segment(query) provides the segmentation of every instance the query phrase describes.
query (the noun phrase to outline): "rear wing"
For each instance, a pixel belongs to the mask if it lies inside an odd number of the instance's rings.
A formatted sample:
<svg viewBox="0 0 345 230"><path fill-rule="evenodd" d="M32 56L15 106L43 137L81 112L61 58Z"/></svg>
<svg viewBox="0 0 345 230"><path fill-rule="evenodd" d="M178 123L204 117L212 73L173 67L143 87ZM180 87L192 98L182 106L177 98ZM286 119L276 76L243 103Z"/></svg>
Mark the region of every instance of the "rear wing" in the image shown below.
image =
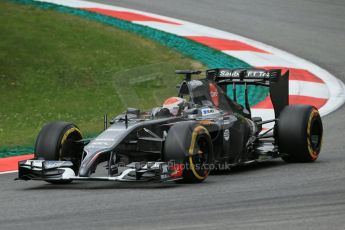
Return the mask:
<svg viewBox="0 0 345 230"><path fill-rule="evenodd" d="M219 68L215 69L211 69L206 71L206 78L213 81L218 85L226 92L227 86L232 83L233 89L233 97L236 102L236 85L245 85L245 105L247 110L250 111L250 108L248 98L248 92L247 85L252 85L269 87L270 95L274 110L276 119L278 118L281 112L289 103L289 71L286 71L282 76L281 69L273 69L269 70L257 69L233 69Z"/></svg>

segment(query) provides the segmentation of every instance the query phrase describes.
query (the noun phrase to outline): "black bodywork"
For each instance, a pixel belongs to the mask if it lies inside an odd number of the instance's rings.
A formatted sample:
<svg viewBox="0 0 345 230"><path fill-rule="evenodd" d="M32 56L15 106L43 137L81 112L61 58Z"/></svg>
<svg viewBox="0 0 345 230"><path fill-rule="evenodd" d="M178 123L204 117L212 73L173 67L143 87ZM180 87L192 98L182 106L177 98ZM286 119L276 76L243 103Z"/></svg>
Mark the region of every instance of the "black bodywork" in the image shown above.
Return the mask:
<svg viewBox="0 0 345 230"><path fill-rule="evenodd" d="M288 104L288 72L282 75L280 70L236 69L211 69L206 72L206 77L198 80L192 79L192 75L197 75L201 71L176 71L177 74L184 74L185 78L178 87L178 96L184 98L188 101L188 106L179 116L172 116L162 113L153 113L161 108L146 112L141 112L137 109L129 109L124 113L119 115L109 122L105 120L105 131L93 139L80 140L75 143L81 146L82 152L76 153L79 157L78 162L68 161L46 161L37 159L30 161L19 162L19 179L63 180L88 179L111 180L138 180L155 178L160 181L169 180L169 170L165 169L166 161L164 157L164 149L165 139L170 128L176 123L192 121L206 127L212 139L212 164L218 165L223 164L233 165L244 164L280 157L273 133L274 125L268 130L262 131L262 125L268 123L274 123L276 119L265 121L258 117L252 118L248 98L247 85L253 85L269 87L271 99L274 107L275 116L278 117L283 108ZM236 102L236 87L239 83L245 86L245 105L241 105ZM101 162L106 162L107 177L90 177ZM120 178L119 163L134 170ZM63 175L64 169L72 167L73 164L75 175ZM233 94L233 100L228 97L228 93ZM232 88L232 92L226 92Z"/></svg>

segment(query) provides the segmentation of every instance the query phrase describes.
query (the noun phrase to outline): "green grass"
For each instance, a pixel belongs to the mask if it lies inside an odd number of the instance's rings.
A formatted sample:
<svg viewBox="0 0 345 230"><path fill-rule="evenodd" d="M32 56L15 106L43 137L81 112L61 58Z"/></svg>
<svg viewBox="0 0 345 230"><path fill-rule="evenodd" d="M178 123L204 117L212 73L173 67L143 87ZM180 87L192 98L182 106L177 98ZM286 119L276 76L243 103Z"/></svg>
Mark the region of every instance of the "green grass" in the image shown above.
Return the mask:
<svg viewBox="0 0 345 230"><path fill-rule="evenodd" d="M0 133L0 146L14 147L32 145L40 129L44 123L55 120L64 120L74 122L87 134L100 132L103 125L102 117L104 113L114 115L122 111L128 106L146 109L161 104L163 99L177 93L174 87L181 78L174 75L174 70L181 68L203 68L201 64L186 57L170 49L134 34L76 16L9 2L1 0L0 5Z"/></svg>

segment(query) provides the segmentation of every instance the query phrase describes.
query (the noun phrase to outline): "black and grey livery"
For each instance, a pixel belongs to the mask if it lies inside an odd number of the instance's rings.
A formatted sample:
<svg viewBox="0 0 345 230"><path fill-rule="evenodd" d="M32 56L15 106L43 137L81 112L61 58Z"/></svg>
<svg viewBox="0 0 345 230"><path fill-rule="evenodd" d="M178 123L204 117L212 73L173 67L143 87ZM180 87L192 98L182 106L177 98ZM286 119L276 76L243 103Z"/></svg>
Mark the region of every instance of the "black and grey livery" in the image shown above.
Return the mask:
<svg viewBox="0 0 345 230"><path fill-rule="evenodd" d="M105 117L105 130L94 139L83 139L78 127L68 122L53 122L44 126L38 136L35 147L35 159L19 162L19 179L26 180L43 180L53 183L67 183L73 180L146 181L162 182L167 181L179 181L202 182L209 174L211 169L220 169L225 165L229 167L256 162L264 161L280 157L289 162L311 162L316 160L320 151L323 131L321 118L316 108L308 105L289 105L288 72L281 74L281 70L241 69L212 69L206 71L206 78L195 80L191 76L202 72L189 70L175 71L179 74L184 74L185 78L178 87L178 96L188 101L186 108L177 116L173 116L168 113L159 113L160 107L148 112L141 112L137 109L130 109L114 118L109 124ZM269 87L275 114L275 119L264 121L259 117L252 117L248 99L247 85ZM245 106L240 105L236 102L236 84L245 85ZM102 162L105 167L105 176L93 176L96 169ZM262 131L262 124L272 123L272 128ZM226 95L233 93L233 100ZM229 88L233 92L226 92Z"/></svg>

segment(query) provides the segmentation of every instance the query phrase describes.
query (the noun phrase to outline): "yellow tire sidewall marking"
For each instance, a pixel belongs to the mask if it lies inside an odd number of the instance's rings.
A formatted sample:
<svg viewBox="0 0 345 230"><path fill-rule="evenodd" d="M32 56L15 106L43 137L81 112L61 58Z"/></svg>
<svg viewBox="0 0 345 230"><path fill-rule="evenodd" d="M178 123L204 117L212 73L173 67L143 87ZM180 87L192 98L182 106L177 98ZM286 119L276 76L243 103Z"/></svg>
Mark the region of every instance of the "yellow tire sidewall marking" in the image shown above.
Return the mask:
<svg viewBox="0 0 345 230"><path fill-rule="evenodd" d="M318 155L316 151L314 151L312 146L311 143L310 139L311 125L312 122L314 117L318 114L318 111L315 109L314 108L310 114L309 121L308 119L307 134L307 145L309 154L312 158L314 160L316 159Z"/></svg>
<svg viewBox="0 0 345 230"><path fill-rule="evenodd" d="M205 133L208 135L209 135L208 131L205 127L201 126L196 126L193 131L192 134L191 144L189 148L189 161L191 169L195 177L200 180L204 180L208 175L209 174L209 170L205 174L204 176L198 175L200 174L196 171L194 163L192 158L194 154L194 150L196 142L197 136L198 134Z"/></svg>
<svg viewBox="0 0 345 230"><path fill-rule="evenodd" d="M64 134L61 140L60 145L61 146L62 146L70 134L74 132L79 132L77 133L81 134L80 130L78 128L74 127L73 127L69 129L64 133ZM63 159L62 158L62 154L61 150L63 149L60 148L59 156L59 160Z"/></svg>

